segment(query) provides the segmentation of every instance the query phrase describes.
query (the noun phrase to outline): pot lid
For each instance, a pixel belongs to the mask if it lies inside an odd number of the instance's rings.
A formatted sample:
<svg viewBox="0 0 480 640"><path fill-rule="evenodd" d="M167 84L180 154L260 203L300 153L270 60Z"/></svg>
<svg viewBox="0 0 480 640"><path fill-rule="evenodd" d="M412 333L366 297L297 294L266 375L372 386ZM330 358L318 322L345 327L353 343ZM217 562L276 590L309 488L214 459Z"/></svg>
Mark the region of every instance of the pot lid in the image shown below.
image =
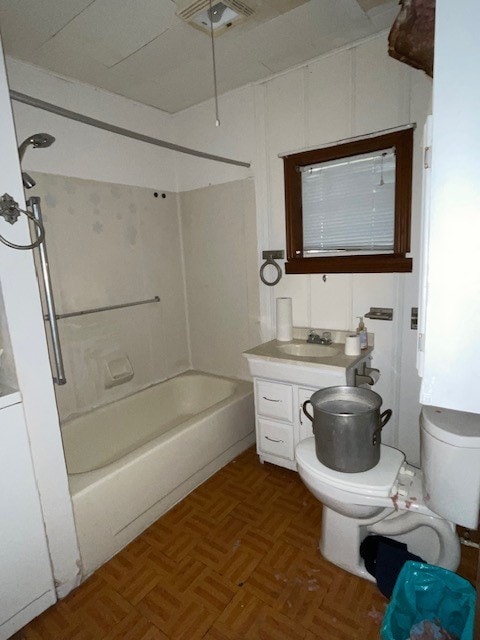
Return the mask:
<svg viewBox="0 0 480 640"><path fill-rule="evenodd" d="M295 456L298 464L308 470L321 481L349 492L373 496L388 497L395 482L401 466L405 460L405 456L401 451L385 445L380 445L380 460L376 466L364 472L352 473L339 472L324 465L317 459L315 448L315 437L302 440L296 448Z"/></svg>

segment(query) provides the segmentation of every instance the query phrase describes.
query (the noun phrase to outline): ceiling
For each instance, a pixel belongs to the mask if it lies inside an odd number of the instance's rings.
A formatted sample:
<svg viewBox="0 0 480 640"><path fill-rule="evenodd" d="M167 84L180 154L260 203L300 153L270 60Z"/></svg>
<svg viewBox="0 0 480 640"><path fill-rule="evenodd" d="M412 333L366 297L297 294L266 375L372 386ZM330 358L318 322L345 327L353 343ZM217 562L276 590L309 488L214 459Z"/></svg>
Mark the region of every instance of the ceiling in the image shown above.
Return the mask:
<svg viewBox="0 0 480 640"><path fill-rule="evenodd" d="M191 26L175 15L178 8L174 0L0 0L0 28L6 54L60 74L161 109L173 113L213 97L212 53L210 37ZM218 93L222 93L251 82L258 81L327 52L390 27L398 12L398 0L244 0L254 11L254 15L215 38Z"/></svg>

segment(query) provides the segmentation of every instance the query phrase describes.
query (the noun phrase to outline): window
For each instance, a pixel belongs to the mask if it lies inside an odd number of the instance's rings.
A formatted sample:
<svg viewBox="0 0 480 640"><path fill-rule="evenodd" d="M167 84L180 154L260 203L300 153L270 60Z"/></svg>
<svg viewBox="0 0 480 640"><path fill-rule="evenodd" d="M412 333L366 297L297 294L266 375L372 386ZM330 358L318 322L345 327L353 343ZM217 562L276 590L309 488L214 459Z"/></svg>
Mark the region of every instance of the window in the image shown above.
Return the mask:
<svg viewBox="0 0 480 640"><path fill-rule="evenodd" d="M412 171L413 127L338 144L334 146L292 154L284 157L287 238L287 262L285 268L288 273L407 272L412 270L412 260L405 255L410 249L411 187Z"/></svg>

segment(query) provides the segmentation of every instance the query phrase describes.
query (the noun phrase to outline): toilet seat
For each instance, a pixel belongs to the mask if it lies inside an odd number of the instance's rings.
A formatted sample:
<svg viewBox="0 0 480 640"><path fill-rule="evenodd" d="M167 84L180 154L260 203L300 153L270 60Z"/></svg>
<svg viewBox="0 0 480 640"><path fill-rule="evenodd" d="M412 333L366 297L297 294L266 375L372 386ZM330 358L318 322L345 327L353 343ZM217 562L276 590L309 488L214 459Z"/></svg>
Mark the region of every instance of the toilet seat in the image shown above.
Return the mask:
<svg viewBox="0 0 480 640"><path fill-rule="evenodd" d="M395 483L401 467L405 460L405 456L401 451L385 445L381 445L380 454L380 459L377 465L371 469L363 472L353 473L340 472L327 467L318 460L315 449L315 437L302 440L296 448L296 459L299 466L308 471L310 475L320 482L325 483L329 486L349 493L374 497L390 497L394 492Z"/></svg>

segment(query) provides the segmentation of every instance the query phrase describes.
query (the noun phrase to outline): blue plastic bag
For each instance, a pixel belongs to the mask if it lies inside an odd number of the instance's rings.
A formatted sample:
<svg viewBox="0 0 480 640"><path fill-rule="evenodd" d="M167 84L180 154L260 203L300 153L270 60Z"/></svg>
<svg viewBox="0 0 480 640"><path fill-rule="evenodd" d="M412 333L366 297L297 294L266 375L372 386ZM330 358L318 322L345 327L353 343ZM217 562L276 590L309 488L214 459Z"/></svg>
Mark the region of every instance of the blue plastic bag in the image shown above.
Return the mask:
<svg viewBox="0 0 480 640"><path fill-rule="evenodd" d="M446 631L457 636L461 640L473 640L474 619L476 595L475 590L469 582L456 574L440 567L421 562L407 561L403 567L398 577L382 624L381 633L382 640L408 640L412 626L424 620L437 620Z"/></svg>

